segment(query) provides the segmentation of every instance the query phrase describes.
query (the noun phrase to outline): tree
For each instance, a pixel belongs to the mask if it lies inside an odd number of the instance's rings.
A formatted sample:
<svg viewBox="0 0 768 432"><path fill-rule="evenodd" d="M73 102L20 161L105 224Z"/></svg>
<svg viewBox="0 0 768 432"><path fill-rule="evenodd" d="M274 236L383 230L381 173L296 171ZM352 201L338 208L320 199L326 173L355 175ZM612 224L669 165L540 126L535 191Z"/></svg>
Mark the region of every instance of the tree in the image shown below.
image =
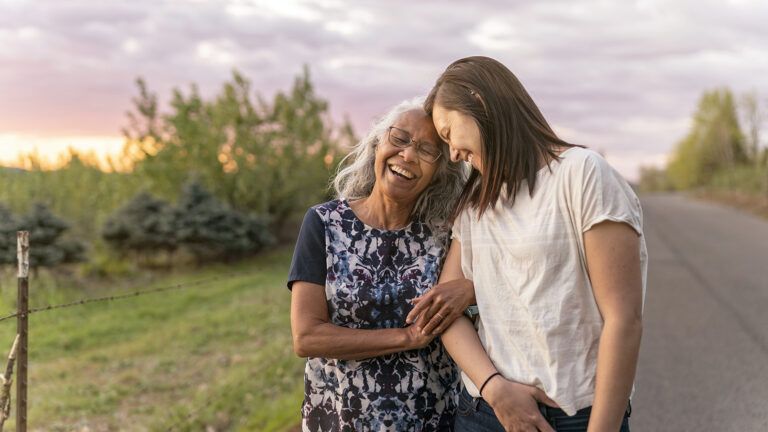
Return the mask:
<svg viewBox="0 0 768 432"><path fill-rule="evenodd" d="M339 157L338 142L352 134L347 121L336 135L327 113L329 104L315 93L306 67L289 92L277 94L271 104L252 91L250 81L236 71L230 81L225 83L220 94L209 100L204 99L193 84L187 93L174 89L168 113L158 114L156 95L148 91L145 82L139 81L140 95L134 100L135 112L129 114L129 126L124 132L126 139L125 153L129 156L140 155L134 169L148 180L148 187L169 200L192 173L207 185L213 194L234 209L269 216L274 228L278 229L295 215L300 214L310 205L326 198L328 180Z"/></svg>
<svg viewBox="0 0 768 432"><path fill-rule="evenodd" d="M760 103L757 94L754 92L742 95L739 106L739 110L741 121L744 126L746 133L745 146L748 152L749 157L757 167L763 165L761 150L761 139L762 129L766 119L765 107Z"/></svg>
<svg viewBox="0 0 768 432"><path fill-rule="evenodd" d="M0 265L7 264L12 264L16 263L17 241L18 221L8 207L1 203L0 204Z"/></svg>
<svg viewBox="0 0 768 432"><path fill-rule="evenodd" d="M684 189L705 185L709 182L713 174L720 169L728 169L747 162L748 158L744 145L744 137L740 129L733 96L729 89L719 89L704 93L694 116L693 127L686 137L678 143L668 168L669 179L677 188Z"/></svg>
<svg viewBox="0 0 768 432"><path fill-rule="evenodd" d="M107 219L102 230L102 238L114 249L122 252L138 254L146 262L148 257L160 252L166 252L169 256L177 247L175 227L175 213L169 202L159 199L144 191L138 194Z"/></svg>
<svg viewBox="0 0 768 432"><path fill-rule="evenodd" d="M200 261L238 258L245 255L255 253L272 242L265 220L244 215L228 208L203 187L199 181L193 180L186 185L179 200L176 212L177 237L180 244L190 252Z"/></svg>
<svg viewBox="0 0 768 432"><path fill-rule="evenodd" d="M340 139L336 140L332 139L332 131L326 126L328 105L326 101L317 97L310 79L309 70L305 67L303 75L296 78L290 93L278 93L267 121L269 125L268 141L274 150L273 170L269 189L272 193L267 202L267 212L275 218L285 220L298 211L304 211L308 206L326 198L328 180L332 171L338 161L338 141L355 137L350 124L347 120L340 129Z"/></svg>
<svg viewBox="0 0 768 432"><path fill-rule="evenodd" d="M123 151L132 159L141 160L145 158L155 156L162 146L161 138L162 124L159 116L157 95L150 92L144 79L137 77L136 82L139 92L139 96L132 99L137 113L129 111L126 113L129 122L129 126L121 130L126 138L126 143Z"/></svg>
<svg viewBox="0 0 768 432"><path fill-rule="evenodd" d="M639 187L642 192L648 192L669 191L673 190L668 178L666 170L651 166L640 166L640 178Z"/></svg>
<svg viewBox="0 0 768 432"><path fill-rule="evenodd" d="M35 269L42 267L51 267L62 264L81 262L85 260L85 247L83 243L75 239L67 239L62 236L69 227L68 223L57 217L43 203L37 203L32 207L31 211L20 219L18 225L20 230L30 231L30 266Z"/></svg>

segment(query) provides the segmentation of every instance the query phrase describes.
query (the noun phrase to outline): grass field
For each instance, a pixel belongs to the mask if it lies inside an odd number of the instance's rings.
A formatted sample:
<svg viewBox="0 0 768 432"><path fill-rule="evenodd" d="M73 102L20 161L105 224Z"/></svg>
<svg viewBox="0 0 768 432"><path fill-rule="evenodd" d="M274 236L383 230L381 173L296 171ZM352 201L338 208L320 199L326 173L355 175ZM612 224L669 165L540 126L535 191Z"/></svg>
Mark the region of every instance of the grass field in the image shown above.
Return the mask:
<svg viewBox="0 0 768 432"><path fill-rule="evenodd" d="M51 431L180 431L276 431L295 430L300 419L299 410L303 392L303 361L292 353L289 323L290 294L284 287L291 251L283 248L248 261L228 266L216 266L143 280L121 281L106 289L49 288L50 282L31 280L31 307L45 306L50 301L66 301L77 296L108 295L141 288L159 287L199 280L234 272L243 274L210 284L116 301L37 313L30 316L29 383L29 429ZM13 311L15 294L15 283L7 276L3 279L0 314ZM0 322L0 352L4 358L10 347L16 327L15 320ZM15 428L13 413L4 430Z"/></svg>

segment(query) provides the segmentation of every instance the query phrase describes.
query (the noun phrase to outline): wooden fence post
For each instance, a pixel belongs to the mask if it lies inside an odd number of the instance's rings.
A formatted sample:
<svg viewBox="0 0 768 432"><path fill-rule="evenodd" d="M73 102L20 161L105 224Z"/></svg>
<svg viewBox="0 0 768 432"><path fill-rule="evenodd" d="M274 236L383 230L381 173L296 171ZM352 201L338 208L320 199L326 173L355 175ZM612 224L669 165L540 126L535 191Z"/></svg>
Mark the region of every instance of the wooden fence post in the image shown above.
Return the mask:
<svg viewBox="0 0 768 432"><path fill-rule="evenodd" d="M5 371L3 375L0 375L0 381L2 381L0 392L0 432L2 432L5 421L10 417L12 377L14 365L17 355L19 336L18 333L15 338L9 354Z"/></svg>
<svg viewBox="0 0 768 432"><path fill-rule="evenodd" d="M27 377L28 355L28 316L29 260L29 231L18 231L17 236L18 280L17 319L17 332L19 336L18 357L18 367L16 407L16 432L26 432L27 428Z"/></svg>

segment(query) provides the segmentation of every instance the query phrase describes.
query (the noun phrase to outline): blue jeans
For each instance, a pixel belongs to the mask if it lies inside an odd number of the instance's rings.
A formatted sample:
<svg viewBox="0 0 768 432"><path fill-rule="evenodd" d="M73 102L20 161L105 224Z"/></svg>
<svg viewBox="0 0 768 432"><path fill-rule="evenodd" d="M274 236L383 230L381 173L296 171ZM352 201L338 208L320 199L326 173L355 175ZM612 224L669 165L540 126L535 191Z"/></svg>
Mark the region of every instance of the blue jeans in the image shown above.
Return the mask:
<svg viewBox="0 0 768 432"><path fill-rule="evenodd" d="M464 388L459 397L459 402L454 426L456 432L504 432L504 428L497 419L491 406L481 398L474 399ZM539 409L546 421L558 432L586 432L591 411L591 406L580 410L573 416L569 416L562 410L539 404ZM619 432L630 432L628 420L632 409L628 406Z"/></svg>

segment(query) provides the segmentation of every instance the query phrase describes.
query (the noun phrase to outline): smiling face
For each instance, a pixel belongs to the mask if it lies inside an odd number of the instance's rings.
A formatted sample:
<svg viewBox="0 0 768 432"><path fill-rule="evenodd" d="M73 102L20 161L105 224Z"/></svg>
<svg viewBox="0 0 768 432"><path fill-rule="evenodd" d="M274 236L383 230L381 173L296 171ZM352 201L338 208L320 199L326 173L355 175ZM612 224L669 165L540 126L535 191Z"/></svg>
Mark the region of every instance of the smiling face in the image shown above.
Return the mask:
<svg viewBox="0 0 768 432"><path fill-rule="evenodd" d="M449 110L437 103L433 107L432 117L435 127L440 138L449 144L450 150L450 159L455 162L461 160L467 162L482 175L483 171L483 166L482 162L483 158L482 139L479 127L473 118L456 110Z"/></svg>
<svg viewBox="0 0 768 432"><path fill-rule="evenodd" d="M404 149L393 145L390 139L398 139L390 136L391 131L384 133L377 145L375 163L376 183L374 187L380 190L389 198L407 205L415 203L419 196L430 184L440 162L428 163L420 158L416 148L413 144ZM438 136L431 120L423 110L418 109L405 112L400 115L392 125L400 131L405 132L421 146L434 146L434 149L441 149L443 145Z"/></svg>

